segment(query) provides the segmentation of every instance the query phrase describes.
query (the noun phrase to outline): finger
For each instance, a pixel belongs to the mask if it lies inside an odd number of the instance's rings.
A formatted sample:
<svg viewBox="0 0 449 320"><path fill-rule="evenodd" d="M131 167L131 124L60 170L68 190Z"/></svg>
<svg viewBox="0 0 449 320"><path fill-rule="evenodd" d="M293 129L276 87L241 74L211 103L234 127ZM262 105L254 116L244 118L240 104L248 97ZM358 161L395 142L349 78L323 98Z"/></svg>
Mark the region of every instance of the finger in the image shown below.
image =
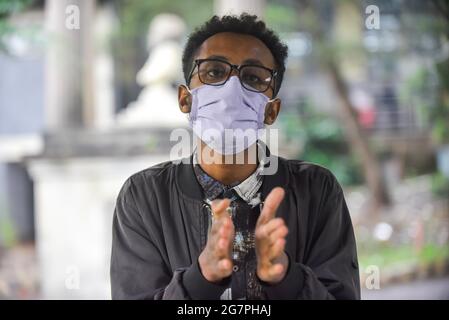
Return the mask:
<svg viewBox="0 0 449 320"><path fill-rule="evenodd" d="M220 223L220 227L218 232L218 236L222 237L224 236L228 236L231 232L233 227L232 225L232 221L223 219L223 220L225 220Z"/></svg>
<svg viewBox="0 0 449 320"><path fill-rule="evenodd" d="M217 256L221 258L226 257L230 257L234 238L234 230L233 226L228 227L230 228L224 228L221 230L218 238L215 252Z"/></svg>
<svg viewBox="0 0 449 320"><path fill-rule="evenodd" d="M218 220L213 220L210 232L209 239L213 240L211 239L214 237L220 236L219 235L220 233L224 231L221 230L228 228L229 223L223 219L224 220L220 220L220 219Z"/></svg>
<svg viewBox="0 0 449 320"><path fill-rule="evenodd" d="M286 242L285 238L280 238L271 246L268 254L268 258L270 261L275 259L281 256L282 252L284 251Z"/></svg>
<svg viewBox="0 0 449 320"><path fill-rule="evenodd" d="M271 245L273 245L277 240L281 238L285 238L288 233L288 229L285 225L281 225L280 227L274 230L269 235L270 246Z"/></svg>
<svg viewBox="0 0 449 320"><path fill-rule="evenodd" d="M232 261L229 259L221 259L218 263L218 269L220 273L221 274L225 277L231 274L232 272Z"/></svg>
<svg viewBox="0 0 449 320"><path fill-rule="evenodd" d="M224 253L226 250L228 246L228 238L226 237L223 237L219 238L218 244L218 248L220 253Z"/></svg>
<svg viewBox="0 0 449 320"><path fill-rule="evenodd" d="M281 218L275 218L264 224L259 226L256 231L257 232L259 237L262 238L268 238L272 232L273 232L284 225L284 220Z"/></svg>
<svg viewBox="0 0 449 320"><path fill-rule="evenodd" d="M230 215L222 215L217 218L216 215L212 221L211 234L214 235L219 232L223 228L228 229L234 226L232 224L232 219L228 216Z"/></svg>
<svg viewBox="0 0 449 320"><path fill-rule="evenodd" d="M214 220L219 220L219 219L222 215L223 217L226 210L230 205L230 200L228 199L224 199L220 200L216 200L212 201L211 208L214 218Z"/></svg>
<svg viewBox="0 0 449 320"><path fill-rule="evenodd" d="M220 218L215 222L218 229L218 232L220 232L224 234L228 234L234 226L233 225L232 219L228 216L223 216Z"/></svg>
<svg viewBox="0 0 449 320"><path fill-rule="evenodd" d="M232 229L228 229L224 231L222 235L221 234L218 240L220 250L226 250L226 252L229 248L230 243L231 244L234 239L234 233Z"/></svg>
<svg viewBox="0 0 449 320"><path fill-rule="evenodd" d="M283 199L285 195L285 193L284 189L280 187L275 187L270 193L265 200L264 203L262 211L258 219L257 224L258 225L264 224L268 222L269 220L273 219L279 206Z"/></svg>
<svg viewBox="0 0 449 320"><path fill-rule="evenodd" d="M280 275L284 272L284 266L282 264L278 263L273 265L269 268L268 273L270 277L276 277Z"/></svg>

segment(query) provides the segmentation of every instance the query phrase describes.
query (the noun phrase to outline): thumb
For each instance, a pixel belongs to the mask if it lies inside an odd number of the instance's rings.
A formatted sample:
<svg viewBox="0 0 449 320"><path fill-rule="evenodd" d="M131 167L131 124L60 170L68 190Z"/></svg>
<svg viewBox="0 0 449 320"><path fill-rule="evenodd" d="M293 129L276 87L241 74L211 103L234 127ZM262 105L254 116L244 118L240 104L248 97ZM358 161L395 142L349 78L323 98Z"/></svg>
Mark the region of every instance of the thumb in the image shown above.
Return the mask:
<svg viewBox="0 0 449 320"><path fill-rule="evenodd" d="M270 193L265 200L264 203L262 211L258 219L257 224L258 225L264 224L275 217L276 211L277 210L285 195L285 193L284 189L280 187L275 187Z"/></svg>

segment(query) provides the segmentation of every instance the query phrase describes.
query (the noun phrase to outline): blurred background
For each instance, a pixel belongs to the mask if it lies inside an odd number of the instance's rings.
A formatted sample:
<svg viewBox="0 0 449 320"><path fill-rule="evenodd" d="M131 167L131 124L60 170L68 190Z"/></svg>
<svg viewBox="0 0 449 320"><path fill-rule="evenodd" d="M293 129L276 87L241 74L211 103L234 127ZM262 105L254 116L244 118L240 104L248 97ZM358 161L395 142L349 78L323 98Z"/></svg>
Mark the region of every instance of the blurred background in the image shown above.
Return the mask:
<svg viewBox="0 0 449 320"><path fill-rule="evenodd" d="M356 232L363 299L449 299L449 0L340 1L248 0L177 0L173 1L87 0L0 0L0 299L110 299L109 268L112 216L118 192L125 179L133 173L168 159L173 142L169 138L173 128L187 127L187 119L178 111L176 86L182 82L181 53L187 34L214 14L249 12L259 15L289 46L289 57L285 79L280 95L284 104L276 127L280 129L280 156L315 162L329 168L343 186Z"/></svg>

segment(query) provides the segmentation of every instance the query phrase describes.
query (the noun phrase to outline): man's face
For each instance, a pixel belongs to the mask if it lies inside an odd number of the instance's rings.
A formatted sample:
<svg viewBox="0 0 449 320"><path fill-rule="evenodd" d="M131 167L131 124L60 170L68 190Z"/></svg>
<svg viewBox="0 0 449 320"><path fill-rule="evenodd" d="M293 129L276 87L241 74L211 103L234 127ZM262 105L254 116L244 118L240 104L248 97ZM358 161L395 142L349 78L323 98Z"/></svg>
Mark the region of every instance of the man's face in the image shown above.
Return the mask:
<svg viewBox="0 0 449 320"><path fill-rule="evenodd" d="M207 39L200 47L196 56L196 59L220 59L235 65L251 64L263 66L273 70L275 67L275 62L271 53L262 41L254 37L249 35L226 32L227 33L219 33ZM193 89L204 84L199 81L198 73L194 73L189 86ZM274 95L273 89L271 87L263 93L265 94L271 99ZM234 70L233 76L237 72Z"/></svg>
<svg viewBox="0 0 449 320"><path fill-rule="evenodd" d="M262 41L255 37L250 35L227 32L223 32L214 35L204 41L198 50L194 59L219 59L230 63L234 65L255 64L274 70L277 69L274 58L270 51ZM265 112L265 124L272 124L275 120L278 114L280 107L280 99L276 99L267 105ZM180 86L178 94L180 108L183 113L190 113L191 102L190 95L188 91L184 86ZM189 85L190 90L204 85L200 80L197 72L194 72ZM271 99L274 97L274 80L269 89L262 93ZM237 71L233 70L232 76L237 75Z"/></svg>

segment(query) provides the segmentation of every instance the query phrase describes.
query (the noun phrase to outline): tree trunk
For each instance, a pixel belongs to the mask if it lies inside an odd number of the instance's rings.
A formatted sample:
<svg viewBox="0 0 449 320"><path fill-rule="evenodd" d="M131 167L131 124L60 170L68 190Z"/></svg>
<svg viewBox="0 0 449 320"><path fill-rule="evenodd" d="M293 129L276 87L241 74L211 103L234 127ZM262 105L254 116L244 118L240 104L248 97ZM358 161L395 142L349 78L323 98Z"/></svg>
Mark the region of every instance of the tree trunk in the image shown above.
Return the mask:
<svg viewBox="0 0 449 320"><path fill-rule="evenodd" d="M391 202L385 183L380 164L374 153L370 147L369 142L358 121L357 113L349 97L349 90L343 78L341 70L336 60L334 53L329 54L328 50L332 50L328 43L329 39L325 37L324 25L320 16L320 3L309 0L304 0L297 3L298 15L306 14L314 18L309 20L317 23L307 25L306 29L311 33L318 48L324 48L325 52L318 52L320 63L331 78L331 83L339 100L338 106L341 111L341 120L347 141L348 141L351 152L358 157L360 161L365 182L372 195L372 209L374 213L380 207L389 205ZM357 6L357 1L352 3Z"/></svg>
<svg viewBox="0 0 449 320"><path fill-rule="evenodd" d="M339 68L332 58L326 62L328 71L337 95L340 101L339 105L341 109L342 114L341 118L344 125L344 130L352 152L360 158L364 177L368 187L372 194L375 209L382 206L390 204L390 199L385 184L378 159L376 158L369 145L369 142L357 119L357 114L349 98L349 94L348 89L344 81Z"/></svg>

